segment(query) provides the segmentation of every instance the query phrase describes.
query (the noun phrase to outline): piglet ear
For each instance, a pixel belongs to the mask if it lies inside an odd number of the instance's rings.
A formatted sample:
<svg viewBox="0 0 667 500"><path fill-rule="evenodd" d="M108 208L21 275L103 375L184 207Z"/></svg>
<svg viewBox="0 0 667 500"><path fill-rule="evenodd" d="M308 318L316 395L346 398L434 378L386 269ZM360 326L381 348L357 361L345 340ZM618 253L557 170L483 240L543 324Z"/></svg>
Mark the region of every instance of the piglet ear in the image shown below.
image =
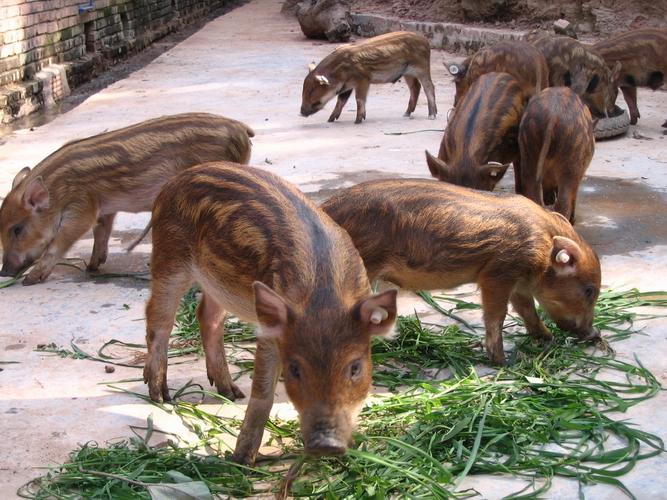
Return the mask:
<svg viewBox="0 0 667 500"><path fill-rule="evenodd" d="M366 332L370 335L379 335L383 336L389 334L395 321L397 309L396 304L397 290L393 289L365 299L358 304L358 308L360 320Z"/></svg>
<svg viewBox="0 0 667 500"><path fill-rule="evenodd" d="M288 321L289 313L289 307L279 295L268 286L256 280L253 285L255 300L255 308L260 328L257 333L257 338L277 339L281 338L285 333Z"/></svg>
<svg viewBox="0 0 667 500"><path fill-rule="evenodd" d="M446 163L442 160L433 156L427 151L425 151L426 159L429 170L431 173L432 177L442 181L446 181L449 177L449 168Z"/></svg>
<svg viewBox="0 0 667 500"><path fill-rule="evenodd" d="M37 177L29 182L23 196L23 203L25 208L33 212L37 212L49 208L49 193L41 177Z"/></svg>
<svg viewBox="0 0 667 500"><path fill-rule="evenodd" d="M316 64L313 60L308 66L308 71L311 72L316 68Z"/></svg>
<svg viewBox="0 0 667 500"><path fill-rule="evenodd" d="M445 65L449 73L453 76L457 78L461 78L465 75L467 68L464 64L450 63Z"/></svg>
<svg viewBox="0 0 667 500"><path fill-rule="evenodd" d="M493 162L489 161L483 168L486 172L488 176L497 181L501 179L504 175L509 166L510 163L504 164L497 162Z"/></svg>
<svg viewBox="0 0 667 500"><path fill-rule="evenodd" d="M322 75L316 75L316 77L315 77L318 83L323 86L330 86L330 82L328 78L326 76Z"/></svg>
<svg viewBox="0 0 667 500"><path fill-rule="evenodd" d="M12 189L15 189L21 182L30 172L31 171L30 167L25 167L19 171L15 177L12 183Z"/></svg>
<svg viewBox="0 0 667 500"><path fill-rule="evenodd" d="M576 242L568 238L559 236L553 237L553 246L551 256L551 263L558 276L569 276L575 274L577 269L577 264L581 258L581 249Z"/></svg>

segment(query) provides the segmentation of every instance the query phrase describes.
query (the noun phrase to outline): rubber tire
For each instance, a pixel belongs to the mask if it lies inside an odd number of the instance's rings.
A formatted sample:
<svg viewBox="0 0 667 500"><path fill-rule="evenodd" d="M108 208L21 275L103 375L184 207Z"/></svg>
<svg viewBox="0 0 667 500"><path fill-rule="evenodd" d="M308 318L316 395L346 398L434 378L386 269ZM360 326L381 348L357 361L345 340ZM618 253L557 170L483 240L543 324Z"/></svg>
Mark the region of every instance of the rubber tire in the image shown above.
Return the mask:
<svg viewBox="0 0 667 500"><path fill-rule="evenodd" d="M617 106L616 107L617 111L623 111L619 114L609 118L601 118L596 125L594 132L596 140L605 139L618 136L626 133L630 126L630 117L626 110L623 110Z"/></svg>

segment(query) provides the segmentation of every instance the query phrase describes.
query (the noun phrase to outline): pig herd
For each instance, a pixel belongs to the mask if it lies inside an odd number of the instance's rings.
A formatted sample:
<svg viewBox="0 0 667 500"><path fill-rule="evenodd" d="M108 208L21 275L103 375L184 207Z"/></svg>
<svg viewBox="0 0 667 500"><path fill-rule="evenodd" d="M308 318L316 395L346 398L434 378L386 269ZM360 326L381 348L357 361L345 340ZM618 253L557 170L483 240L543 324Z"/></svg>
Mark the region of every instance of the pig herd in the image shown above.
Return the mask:
<svg viewBox="0 0 667 500"><path fill-rule="evenodd" d="M143 375L153 401L170 400L167 378L167 349L174 318L184 293L196 282L203 293L197 310L209 381L229 400L245 397L231 378L224 351L224 317L228 313L258 325L254 374L247 410L233 458L240 463L254 463L280 375L298 412L306 451L312 455L343 454L351 440L355 419L371 387L371 338L391 333L396 316L396 289L373 295L370 283L382 278L408 290L453 288L465 283L477 283L481 293L488 357L495 363L505 362L501 329L510 303L535 339L547 343L553 338L535 311L536 300L559 327L585 340L598 337L592 317L601 284L600 262L594 250L573 229L577 189L593 156L595 119L614 114L618 87L622 89L634 124L638 117L636 86L661 87L667 68L667 31L643 29L627 33L590 47L568 38L533 34L527 41L503 42L482 50L460 64L447 64L456 84L455 102L436 158L427 151L426 166L440 182L418 179L371 180L341 191L318 207L294 186L274 174L249 166L253 130L243 123L204 112L167 116L67 144L34 167L20 170L0 209L4 277L25 274L24 285L42 283L73 244L92 228L95 243L87 269L95 271L105 262L115 213L152 210L151 294L146 307L147 358ZM336 121L353 91L357 104L355 124L365 120L369 84L395 82L403 77L411 92L405 116L414 112L422 86L427 97L429 119L437 115L428 41L415 33L397 32L338 48L308 72L303 85L301 115L312 116L336 96L337 100L329 121ZM514 167L516 195L490 194L511 163Z"/></svg>

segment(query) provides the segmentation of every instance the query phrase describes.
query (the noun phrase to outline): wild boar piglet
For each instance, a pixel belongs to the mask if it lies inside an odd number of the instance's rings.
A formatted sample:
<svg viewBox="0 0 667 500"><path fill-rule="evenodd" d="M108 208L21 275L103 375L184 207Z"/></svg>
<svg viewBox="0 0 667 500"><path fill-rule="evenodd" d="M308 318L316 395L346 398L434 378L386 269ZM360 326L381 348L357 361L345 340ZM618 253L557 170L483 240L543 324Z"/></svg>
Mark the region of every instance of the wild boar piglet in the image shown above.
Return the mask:
<svg viewBox="0 0 667 500"><path fill-rule="evenodd" d="M156 199L152 217L153 241L151 294L146 310L148 356L143 374L153 401L169 400L167 381L167 351L174 318L183 294L196 282L203 292L197 312L205 353L208 379L229 400L244 396L231 379L224 352L223 327L225 312L259 325L250 400L233 458L242 463L254 462L273 401L275 386L282 371L287 392L298 412L306 451L312 455L341 454L347 449L356 418L371 386L370 344L372 336L388 334L396 318L396 290L372 295L363 263L348 234L292 185L267 171L220 161L193 167L169 181Z"/></svg>
<svg viewBox="0 0 667 500"><path fill-rule="evenodd" d="M422 36L412 32L394 32L338 47L317 65L313 64L309 66L309 71L303 83L301 115L309 116L321 110L333 97L337 97L336 105L328 121L332 122L338 119L348 99L354 90L357 107L355 123L360 124L366 117L366 101L370 84L394 83L403 77L410 90L410 100L404 116L410 116L415 109L422 85L427 98L429 119L435 119L437 114L434 86L430 74L430 48L428 40Z"/></svg>
<svg viewBox="0 0 667 500"><path fill-rule="evenodd" d="M564 87L553 87L544 90L529 101L519 128L520 166L515 165L516 193L524 195L540 205L550 205L573 224L575 219L575 207L579 185L593 156L595 146L594 123L588 109L571 89Z"/></svg>
<svg viewBox="0 0 667 500"><path fill-rule="evenodd" d="M529 334L538 339L549 341L553 337L535 312L536 299L558 326L584 340L600 336L593 324L594 307L600 290L601 276L599 259L593 250L560 214L547 211L523 196L488 193L428 180L397 179L365 182L337 193L322 205L322 209L349 233L363 260L371 280L382 278L410 290L450 289L466 283L477 283L481 293L488 357L499 364L505 360L502 338L502 328L509 301L522 318Z"/></svg>
<svg viewBox="0 0 667 500"><path fill-rule="evenodd" d="M519 161L518 152L518 129L526 102L530 96L514 77L507 73L499 72L492 72L483 75L473 82L469 90L454 110L444 133L437 158L426 151L427 164L433 177L442 181L471 188L492 191L504 175L510 163Z"/></svg>
<svg viewBox="0 0 667 500"><path fill-rule="evenodd" d="M609 68L613 69L620 63L620 71L618 82L628 107L632 125L636 124L640 114L637 104L637 87L647 87L655 91L664 85L667 72L667 29L644 28L629 31L611 37L595 44L592 48L602 56ZM667 119L661 126L667 127Z"/></svg>
<svg viewBox="0 0 667 500"><path fill-rule="evenodd" d="M524 87L528 95L533 95L549 85L547 64L541 52L531 44L524 41L513 40L509 41L502 41L480 50L460 63L450 63L445 65L454 79L456 90L454 105L456 106L467 92L473 82L482 75L491 72L502 72L510 74Z"/></svg>
<svg viewBox="0 0 667 500"><path fill-rule="evenodd" d="M610 69L605 62L601 55L592 48L566 36L556 36L542 35L529 39L531 43L543 53L549 69L549 86L555 87L560 86L570 87L582 100L588 107L593 116L599 118L613 116L615 111L615 103L618 93L618 85L620 74L620 63Z"/></svg>
<svg viewBox="0 0 667 500"><path fill-rule="evenodd" d="M207 113L186 113L153 119L124 128L68 143L43 160L33 169L26 167L16 175L11 190L0 207L0 236L3 252L2 276L13 276L34 264L22 283L30 285L44 281L73 244L93 227L94 246L87 270L95 271L106 262L113 222L117 212L142 212L151 210L153 201L163 184L182 170L206 161L223 160L247 163L250 157L252 129L238 121Z"/></svg>

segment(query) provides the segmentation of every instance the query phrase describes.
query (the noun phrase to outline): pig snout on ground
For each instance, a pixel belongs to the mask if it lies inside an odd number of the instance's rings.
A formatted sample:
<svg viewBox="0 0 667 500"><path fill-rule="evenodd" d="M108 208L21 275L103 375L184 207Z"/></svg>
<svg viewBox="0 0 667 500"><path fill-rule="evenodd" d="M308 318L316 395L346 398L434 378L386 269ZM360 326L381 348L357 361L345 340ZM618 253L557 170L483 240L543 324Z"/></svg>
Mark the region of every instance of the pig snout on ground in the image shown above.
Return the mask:
<svg viewBox="0 0 667 500"><path fill-rule="evenodd" d="M516 79L530 96L548 86L549 78L547 63L543 55L536 47L525 41L501 41L489 47L483 48L460 64L454 63L446 64L447 69L454 78L456 90L454 102L455 107L467 92L473 82L478 79L481 75L492 72L501 72L508 73Z"/></svg>
<svg viewBox="0 0 667 500"><path fill-rule="evenodd" d="M450 289L466 283L477 283L481 293L488 357L499 364L505 361L501 328L510 302L522 319L529 334L538 340L551 341L552 335L537 315L535 304L536 299L557 324L582 339L598 335L593 326L593 314L600 288L601 273L599 259L592 249L560 214L550 212L524 197L514 195L500 196L443 183L420 179L369 181L347 189L324 202L321 208L349 233L364 261L370 280L382 278L409 290Z"/></svg>
<svg viewBox="0 0 667 500"><path fill-rule="evenodd" d="M108 244L115 216L117 211L134 212L149 211L156 195L166 181L182 170L206 161L225 160L247 163L250 159L252 130L243 123L208 113L187 113L153 119L132 126L68 143L39 163L34 169L24 168L15 177L11 190L0 207L0 236L3 248L3 273L13 275L35 263L22 283L29 285L44 281L71 246L93 227L94 246L87 270L95 271L107 260Z"/></svg>
<svg viewBox="0 0 667 500"><path fill-rule="evenodd" d="M579 185L593 156L595 144L593 129L594 125L589 111L573 91L565 87L552 87L544 90L530 100L525 110L519 130L520 165L515 167L516 193L524 195L540 205L554 205L554 210L574 224L576 199Z"/></svg>
<svg viewBox="0 0 667 500"><path fill-rule="evenodd" d="M332 122L339 118L343 108L354 90L357 107L355 123L360 124L366 117L366 110L365 106L370 84L394 83L403 77L410 90L410 97L405 116L409 116L414 112L422 85L427 98L429 119L435 119L437 112L434 87L430 73L430 46L428 40L419 34L408 32L393 32L353 44L345 45L337 48L317 65L311 64L303 85L301 111L301 115L308 116L322 109L328 101L337 96L336 106L327 121Z"/></svg>
<svg viewBox="0 0 667 500"><path fill-rule="evenodd" d="M153 400L160 401L170 398L167 383L167 345L180 299L193 283L199 283L203 296L197 312L205 351L208 378L220 393L231 399L244 396L233 383L224 354L224 317L226 312L259 325L250 400L234 454L234 461L253 464L261 442L263 430L273 403L275 386L282 371L287 394L298 412L306 451L313 455L342 454L350 442L357 415L371 387L370 338L389 333L396 317L396 290L372 295L363 263L348 234L340 228L296 188L269 172L224 162L194 166L167 183L156 200L152 215L153 241L151 295L146 308L148 356L143 376Z"/></svg>
<svg viewBox="0 0 667 500"><path fill-rule="evenodd" d="M656 90L664 85L667 68L667 29L657 29L646 28L633 30L613 36L595 44L592 48L601 55L609 67L613 69L619 63L621 67L618 82L629 110L631 124L636 124L640 114L637 104L637 87L646 87ZM662 126L667 128L667 120Z"/></svg>
<svg viewBox="0 0 667 500"><path fill-rule="evenodd" d="M462 100L456 107L449 121L442 140L437 158L426 152L427 164L433 177L439 180L462 186L491 191L504 175L510 163L518 161L518 145L517 138L519 125L526 102L529 96L514 77L506 73L492 72L483 75L474 81Z"/></svg>

